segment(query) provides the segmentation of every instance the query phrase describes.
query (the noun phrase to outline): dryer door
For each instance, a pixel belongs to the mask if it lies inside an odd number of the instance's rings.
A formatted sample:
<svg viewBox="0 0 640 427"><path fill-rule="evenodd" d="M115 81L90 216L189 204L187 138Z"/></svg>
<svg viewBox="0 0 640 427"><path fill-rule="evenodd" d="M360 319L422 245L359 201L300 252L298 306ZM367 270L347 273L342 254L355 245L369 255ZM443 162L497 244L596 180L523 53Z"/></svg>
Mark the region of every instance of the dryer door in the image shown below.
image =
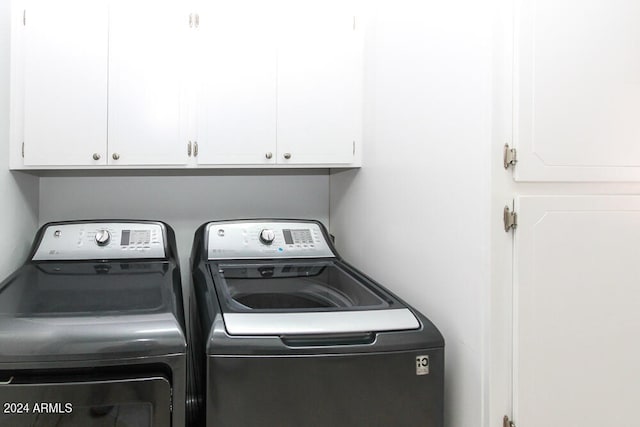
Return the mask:
<svg viewBox="0 0 640 427"><path fill-rule="evenodd" d="M21 377L4 378L0 384L0 427L87 427L115 426L122 427L169 427L171 418L171 387L169 381L163 377L132 378L115 380L85 381L51 382L41 381L36 383L35 378Z"/></svg>

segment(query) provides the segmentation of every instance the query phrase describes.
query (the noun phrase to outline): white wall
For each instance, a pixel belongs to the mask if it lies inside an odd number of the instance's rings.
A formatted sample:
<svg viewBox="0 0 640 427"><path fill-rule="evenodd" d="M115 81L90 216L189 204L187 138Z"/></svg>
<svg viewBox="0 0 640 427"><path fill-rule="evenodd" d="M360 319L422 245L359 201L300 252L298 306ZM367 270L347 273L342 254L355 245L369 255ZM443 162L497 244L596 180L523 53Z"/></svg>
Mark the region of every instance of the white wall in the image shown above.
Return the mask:
<svg viewBox="0 0 640 427"><path fill-rule="evenodd" d="M446 340L446 377L445 414L447 427L475 427L487 425L486 338L489 297L490 253L491 57L491 1L460 0L450 1L378 0L378 12L370 21L366 37L365 68L365 103L363 167L358 171L335 172L330 179L331 203L331 227L342 255L427 315L440 329Z"/></svg>
<svg viewBox="0 0 640 427"><path fill-rule="evenodd" d="M206 221L218 219L277 217L318 219L328 226L329 214L329 180L327 171L311 171L270 173L265 171L224 172L211 176L100 176L88 177L74 176L41 178L40 191L40 224L55 220L116 218L129 219L155 219L165 221L174 228L182 267L183 282L187 277L187 266L195 229Z"/></svg>
<svg viewBox="0 0 640 427"><path fill-rule="evenodd" d="M9 1L0 0L0 7L0 223L3 231L0 240L0 281L4 278L23 262L32 240L37 225L38 205L38 178L18 172L13 173L8 171L9 159L9 59L10 43L9 15L10 11Z"/></svg>

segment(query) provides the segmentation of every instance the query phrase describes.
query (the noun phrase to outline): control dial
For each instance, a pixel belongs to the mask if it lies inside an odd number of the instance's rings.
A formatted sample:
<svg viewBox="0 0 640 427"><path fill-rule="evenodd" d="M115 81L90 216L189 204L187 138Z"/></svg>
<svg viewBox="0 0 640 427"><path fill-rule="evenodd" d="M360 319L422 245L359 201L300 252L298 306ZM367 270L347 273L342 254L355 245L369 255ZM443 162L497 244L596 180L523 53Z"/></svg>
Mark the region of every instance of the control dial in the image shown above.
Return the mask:
<svg viewBox="0 0 640 427"><path fill-rule="evenodd" d="M110 242L111 236L110 232L106 229L102 229L97 231L95 237L95 241L98 246L105 246Z"/></svg>
<svg viewBox="0 0 640 427"><path fill-rule="evenodd" d="M259 238L262 243L268 245L272 244L275 239L275 232L271 229L263 229L260 233Z"/></svg>

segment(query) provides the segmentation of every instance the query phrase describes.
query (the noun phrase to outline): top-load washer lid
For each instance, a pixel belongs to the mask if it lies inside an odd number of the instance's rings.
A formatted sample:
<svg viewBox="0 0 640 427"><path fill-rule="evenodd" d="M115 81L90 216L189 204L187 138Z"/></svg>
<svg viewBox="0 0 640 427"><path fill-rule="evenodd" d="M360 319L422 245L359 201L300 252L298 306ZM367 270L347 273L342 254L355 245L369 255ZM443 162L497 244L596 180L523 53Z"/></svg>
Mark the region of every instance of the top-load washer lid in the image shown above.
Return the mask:
<svg viewBox="0 0 640 427"><path fill-rule="evenodd" d="M332 334L415 329L420 326L413 313L394 298L380 290L369 287L333 259L314 262L281 262L273 264L256 263L248 264L219 264L214 274L214 280L223 298L223 316L228 333L232 335L287 335Z"/></svg>
<svg viewBox="0 0 640 427"><path fill-rule="evenodd" d="M173 256L173 236L165 224L153 222L69 222L44 225L36 237L31 259L0 285L0 362L31 359L48 359L65 360L79 358L105 358L111 356L163 354L184 352L185 345L181 287L177 262Z"/></svg>
<svg viewBox="0 0 640 427"><path fill-rule="evenodd" d="M390 294L349 268L337 258L325 229L316 221L273 220L269 221L225 221L209 223L206 227L206 254L221 304L226 331L231 335L294 335L355 333L418 329L421 325L411 311Z"/></svg>

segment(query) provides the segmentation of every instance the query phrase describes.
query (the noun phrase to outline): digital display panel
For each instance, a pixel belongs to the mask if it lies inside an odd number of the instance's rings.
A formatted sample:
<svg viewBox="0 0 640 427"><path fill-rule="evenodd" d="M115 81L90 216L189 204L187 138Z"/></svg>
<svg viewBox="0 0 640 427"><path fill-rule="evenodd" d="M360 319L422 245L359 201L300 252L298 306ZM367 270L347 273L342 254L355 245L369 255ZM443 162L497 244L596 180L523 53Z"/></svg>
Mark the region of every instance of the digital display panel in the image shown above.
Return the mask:
<svg viewBox="0 0 640 427"><path fill-rule="evenodd" d="M285 244L313 244L313 238L310 229L283 229L283 233L285 241Z"/></svg>
<svg viewBox="0 0 640 427"><path fill-rule="evenodd" d="M151 234L150 230L123 230L121 237L121 246L125 246L139 244L149 244L151 239Z"/></svg>

